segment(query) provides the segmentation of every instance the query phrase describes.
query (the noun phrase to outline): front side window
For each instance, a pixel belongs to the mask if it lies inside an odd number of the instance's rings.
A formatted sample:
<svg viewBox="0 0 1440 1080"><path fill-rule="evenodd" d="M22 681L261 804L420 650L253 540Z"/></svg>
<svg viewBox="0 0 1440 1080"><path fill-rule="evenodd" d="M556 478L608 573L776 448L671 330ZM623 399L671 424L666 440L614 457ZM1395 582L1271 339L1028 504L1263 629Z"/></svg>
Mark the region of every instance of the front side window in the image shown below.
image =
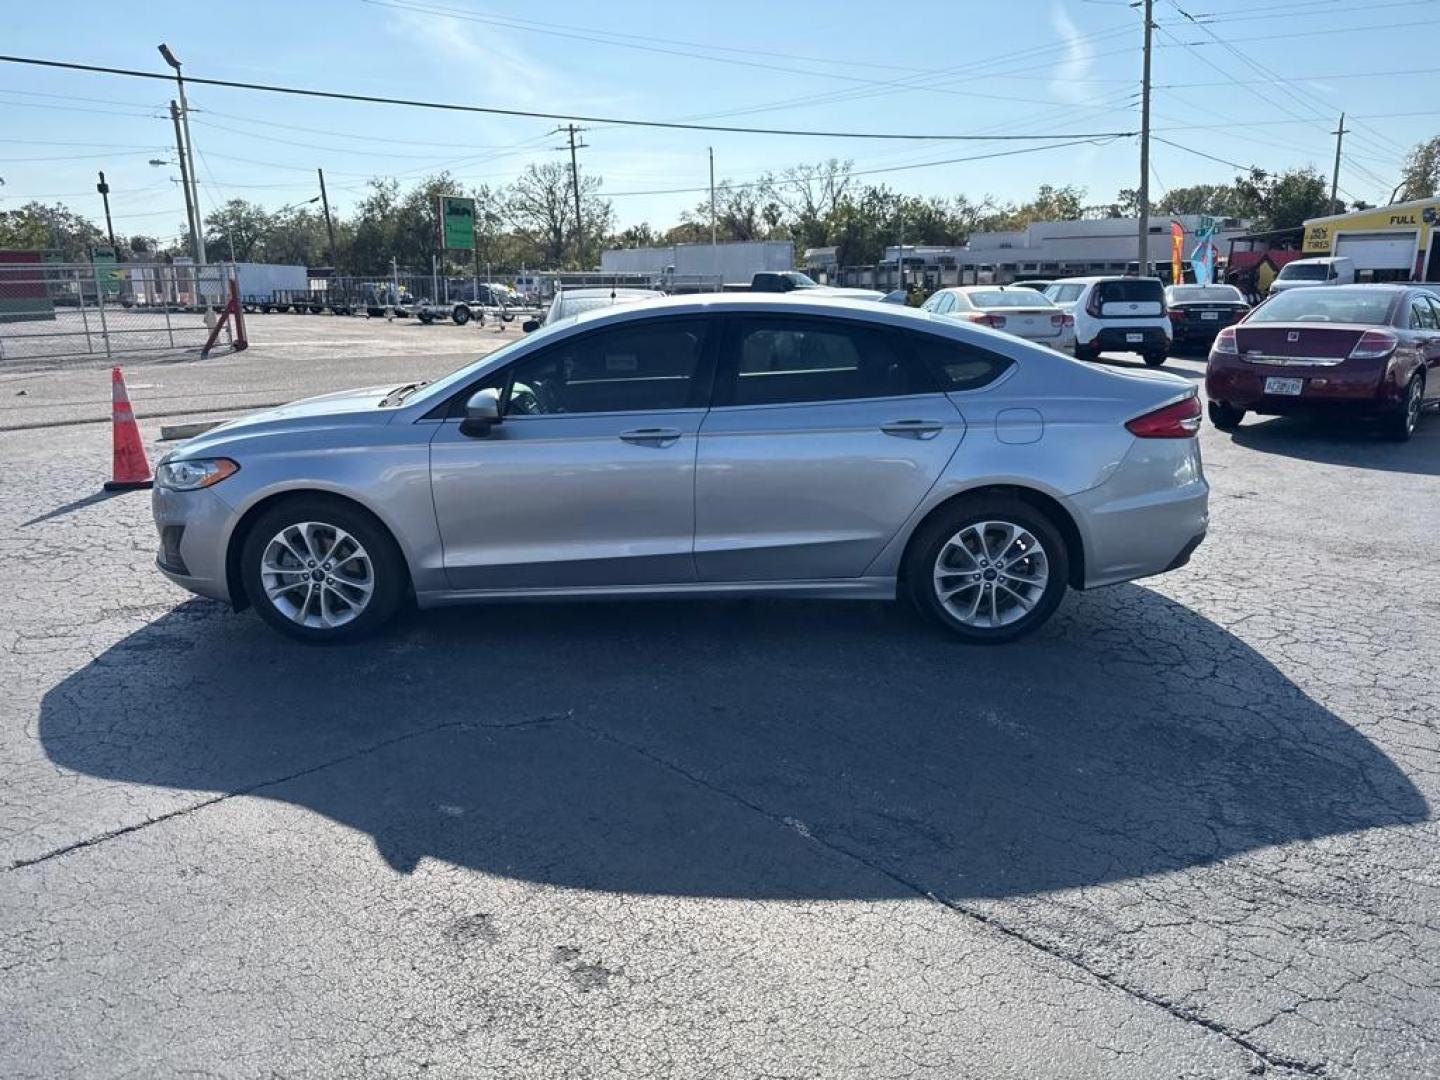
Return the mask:
<svg viewBox="0 0 1440 1080"><path fill-rule="evenodd" d="M666 319L646 321L574 335L539 353L517 362L508 373L510 389L506 404L506 415L546 415L678 409L701 403L697 377L700 368L706 327L701 319Z"/></svg>
<svg viewBox="0 0 1440 1080"><path fill-rule="evenodd" d="M936 388L933 378L914 360L904 346L902 334L881 328L827 320L778 319L740 319L736 327L726 383L717 395L717 404L744 406L850 400L933 392Z"/></svg>

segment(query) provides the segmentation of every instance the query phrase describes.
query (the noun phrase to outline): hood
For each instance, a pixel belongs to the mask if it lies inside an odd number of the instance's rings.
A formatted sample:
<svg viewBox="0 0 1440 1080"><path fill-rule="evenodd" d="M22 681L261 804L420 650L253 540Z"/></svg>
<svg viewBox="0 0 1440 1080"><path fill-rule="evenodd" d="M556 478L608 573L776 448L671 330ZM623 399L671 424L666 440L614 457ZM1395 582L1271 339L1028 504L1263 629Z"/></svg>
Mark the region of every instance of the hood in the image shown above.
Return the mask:
<svg viewBox="0 0 1440 1080"><path fill-rule="evenodd" d="M379 402L398 386L393 383L330 393L300 400L224 422L206 433L184 442L177 452L192 456L231 441L251 436L363 423L385 424L389 422L397 410L380 408Z"/></svg>

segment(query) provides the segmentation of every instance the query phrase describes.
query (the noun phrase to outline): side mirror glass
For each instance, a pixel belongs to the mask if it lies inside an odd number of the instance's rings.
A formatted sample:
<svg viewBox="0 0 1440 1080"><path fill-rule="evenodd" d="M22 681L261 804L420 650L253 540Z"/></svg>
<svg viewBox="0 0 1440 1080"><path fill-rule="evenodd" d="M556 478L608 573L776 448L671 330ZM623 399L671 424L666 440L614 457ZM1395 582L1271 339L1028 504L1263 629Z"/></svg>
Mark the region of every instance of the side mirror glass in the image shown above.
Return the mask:
<svg viewBox="0 0 1440 1080"><path fill-rule="evenodd" d="M541 324L538 319L527 319L522 324L522 330L527 334L539 329Z"/></svg>
<svg viewBox="0 0 1440 1080"><path fill-rule="evenodd" d="M501 423L500 400L500 391L495 388L485 388L477 391L466 402L465 415L461 425L461 433L473 437L482 437L487 436L493 426Z"/></svg>

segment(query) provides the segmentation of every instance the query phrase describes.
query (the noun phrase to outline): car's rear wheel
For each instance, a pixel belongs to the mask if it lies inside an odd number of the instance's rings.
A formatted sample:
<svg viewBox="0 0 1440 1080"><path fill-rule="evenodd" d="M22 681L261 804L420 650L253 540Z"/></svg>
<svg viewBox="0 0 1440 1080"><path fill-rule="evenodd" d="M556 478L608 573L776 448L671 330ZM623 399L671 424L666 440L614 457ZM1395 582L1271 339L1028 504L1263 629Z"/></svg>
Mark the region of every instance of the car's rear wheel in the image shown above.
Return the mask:
<svg viewBox="0 0 1440 1080"><path fill-rule="evenodd" d="M249 531L241 555L242 578L248 598L265 621L287 635L312 644L356 640L378 629L393 617L404 598L407 581L403 558L388 531L368 513L341 500L317 496L289 500L262 515Z"/></svg>
<svg viewBox="0 0 1440 1080"><path fill-rule="evenodd" d="M469 308L463 305L456 305L453 310L452 315L452 319L456 325L465 325L471 319L471 313Z"/></svg>
<svg viewBox="0 0 1440 1080"><path fill-rule="evenodd" d="M422 324L428 325L432 324L434 320L434 316L427 312L420 312L417 317Z"/></svg>
<svg viewBox="0 0 1440 1080"><path fill-rule="evenodd" d="M1213 425L1218 429L1224 431L1232 431L1239 427L1247 411L1225 402L1211 400L1207 406L1208 415Z"/></svg>
<svg viewBox="0 0 1440 1080"><path fill-rule="evenodd" d="M1085 362L1094 362L1098 360L1100 353L1097 349L1076 344L1073 351L1076 359Z"/></svg>
<svg viewBox="0 0 1440 1080"><path fill-rule="evenodd" d="M1145 352L1143 356L1144 363L1150 367L1160 367L1165 363L1167 356L1167 352Z"/></svg>
<svg viewBox="0 0 1440 1080"><path fill-rule="evenodd" d="M1417 372L1408 383L1400 406L1396 411L1386 417L1385 423L1387 436L1396 441L1406 441L1412 436L1419 421L1423 405L1424 391L1424 376Z"/></svg>
<svg viewBox="0 0 1440 1080"><path fill-rule="evenodd" d="M986 644L1010 641L1032 632L1050 617L1063 597L1069 577L1068 550L1056 525L1041 511L1020 500L1003 496L981 496L960 501L925 525L912 547L905 575L909 590L918 607L940 624L967 642Z"/></svg>

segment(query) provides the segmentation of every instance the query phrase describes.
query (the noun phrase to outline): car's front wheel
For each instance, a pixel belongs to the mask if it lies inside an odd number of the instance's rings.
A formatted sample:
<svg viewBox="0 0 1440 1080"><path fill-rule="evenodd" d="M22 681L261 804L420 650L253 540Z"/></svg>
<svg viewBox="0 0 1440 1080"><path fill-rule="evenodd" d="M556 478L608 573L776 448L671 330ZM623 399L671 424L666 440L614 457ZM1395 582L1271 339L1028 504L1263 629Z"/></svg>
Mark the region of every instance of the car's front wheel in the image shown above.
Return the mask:
<svg viewBox="0 0 1440 1080"><path fill-rule="evenodd" d="M357 639L375 631L393 617L405 596L407 580L403 558L389 532L367 512L342 500L316 496L291 499L264 513L250 529L241 553L242 580L249 599L266 623L293 637L313 644Z"/></svg>
<svg viewBox="0 0 1440 1080"><path fill-rule="evenodd" d="M1245 415L1246 410L1229 404L1225 402L1212 400L1208 404L1207 409L1210 420L1217 429L1224 431L1232 431L1239 427Z"/></svg>
<svg viewBox="0 0 1440 1080"><path fill-rule="evenodd" d="M905 575L912 598L924 612L965 641L985 644L1011 641L1035 630L1051 616L1063 597L1069 579L1068 552L1059 530L1044 513L1022 501L1000 495L963 499L927 523L912 548Z"/></svg>

